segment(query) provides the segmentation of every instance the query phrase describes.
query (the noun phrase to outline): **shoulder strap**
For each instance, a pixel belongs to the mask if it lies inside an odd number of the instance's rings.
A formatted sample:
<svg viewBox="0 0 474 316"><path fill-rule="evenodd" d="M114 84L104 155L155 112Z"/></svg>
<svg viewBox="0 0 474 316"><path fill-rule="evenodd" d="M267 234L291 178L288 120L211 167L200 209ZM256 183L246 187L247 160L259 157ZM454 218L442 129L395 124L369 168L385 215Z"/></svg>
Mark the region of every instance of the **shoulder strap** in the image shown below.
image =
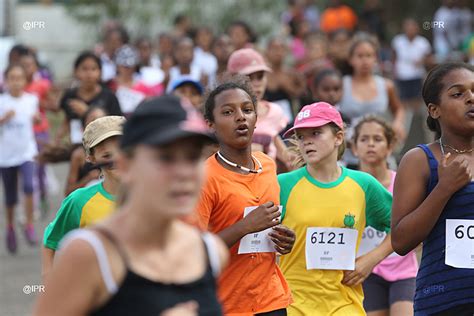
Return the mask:
<svg viewBox="0 0 474 316"><path fill-rule="evenodd" d="M434 156L434 155L430 149L426 144L421 144L417 146L417 147L421 148L424 152L428 159L429 166L430 168L430 176L427 191L428 194L432 191L438 180L438 162Z"/></svg>
<svg viewBox="0 0 474 316"><path fill-rule="evenodd" d="M93 229L104 237L111 242L118 252L126 267L128 267L128 261L129 263L128 257L126 252L117 240L115 236L108 230L105 228L101 226L95 226Z"/></svg>
<svg viewBox="0 0 474 316"><path fill-rule="evenodd" d="M102 278L107 289L110 294L115 294L118 290L118 286L112 275L110 265L106 251L102 242L98 236L93 232L89 230L82 229L74 230L74 231L67 235L61 243L60 248L65 247L69 243L74 240L80 239L87 242L91 246L94 251L98 261L101 274Z"/></svg>
<svg viewBox="0 0 474 316"><path fill-rule="evenodd" d="M202 238L204 242L208 257L210 266L214 277L218 277L221 271L221 265L216 243L216 242L213 236L208 232L206 232L202 234Z"/></svg>

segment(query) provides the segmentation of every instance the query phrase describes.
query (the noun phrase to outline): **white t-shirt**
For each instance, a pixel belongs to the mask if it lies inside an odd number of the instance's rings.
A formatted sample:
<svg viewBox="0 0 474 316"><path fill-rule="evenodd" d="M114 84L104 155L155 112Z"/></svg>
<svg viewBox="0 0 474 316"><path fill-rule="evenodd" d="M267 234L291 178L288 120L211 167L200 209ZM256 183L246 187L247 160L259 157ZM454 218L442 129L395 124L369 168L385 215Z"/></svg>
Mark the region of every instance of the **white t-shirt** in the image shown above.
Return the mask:
<svg viewBox="0 0 474 316"><path fill-rule="evenodd" d="M198 67L208 76L209 80L208 84L210 87L214 85L217 70L218 68L218 63L216 57L212 54L203 50L199 47L194 48L194 56L192 64Z"/></svg>
<svg viewBox="0 0 474 316"><path fill-rule="evenodd" d="M181 74L181 73L178 66L174 66L170 69L169 76L169 83L166 90L167 93L171 93L172 85L177 78L188 78L192 80L199 81L201 80L202 72L201 68L199 67L194 64L190 66L191 70L189 74Z"/></svg>
<svg viewBox="0 0 474 316"><path fill-rule="evenodd" d="M445 57L451 51L452 47L455 43L457 38L456 25L455 27L456 20L456 16L454 10L449 8L445 6L441 6L435 13L433 18L433 22L442 23L442 25L434 26L434 24L432 29L433 33L433 45L436 53L441 57ZM447 35L446 37L445 32Z"/></svg>
<svg viewBox="0 0 474 316"><path fill-rule="evenodd" d="M423 58L431 52L431 47L429 41L422 36L416 36L411 42L405 34L399 34L392 40L392 47L396 53L395 70L395 75L398 80L410 80L424 78L425 70L423 65L416 65L423 60Z"/></svg>
<svg viewBox="0 0 474 316"><path fill-rule="evenodd" d="M115 78L116 74L116 67L115 63L107 54L103 53L102 53L100 57L102 66L101 76L102 82L106 82Z"/></svg>
<svg viewBox="0 0 474 316"><path fill-rule="evenodd" d="M28 161L33 161L38 152L33 129L33 122L34 116L38 111L38 99L35 95L24 92L19 98L13 97L9 94L0 95L0 117L3 117L10 109L15 111L14 116L7 122L0 124L0 167L11 167L18 166Z"/></svg>

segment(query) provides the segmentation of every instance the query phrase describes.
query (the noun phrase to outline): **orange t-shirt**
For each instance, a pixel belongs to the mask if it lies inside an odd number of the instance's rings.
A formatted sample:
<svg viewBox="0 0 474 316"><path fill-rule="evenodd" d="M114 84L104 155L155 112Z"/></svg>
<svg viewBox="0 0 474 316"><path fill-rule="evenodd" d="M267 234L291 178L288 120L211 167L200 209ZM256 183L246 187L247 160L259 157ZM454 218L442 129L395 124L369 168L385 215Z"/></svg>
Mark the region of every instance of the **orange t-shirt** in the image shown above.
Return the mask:
<svg viewBox="0 0 474 316"><path fill-rule="evenodd" d="M326 33L330 33L339 29L345 29L351 31L354 29L357 23L357 17L354 12L351 8L345 5L343 5L333 8L328 8L322 13L320 25L321 29Z"/></svg>
<svg viewBox="0 0 474 316"><path fill-rule="evenodd" d="M239 174L226 169L218 163L215 154L206 161L207 173L207 178L198 207L198 211L201 228L217 233L241 220L246 207L260 205L270 201L279 204L279 187L276 175L276 167L274 161L263 153L254 151L253 155L261 162L263 170L260 174ZM292 302L291 294L288 285L276 263L276 253L264 253L238 254L239 242L230 249L230 264L223 272L218 281L218 293L226 315L252 315L285 308Z"/></svg>

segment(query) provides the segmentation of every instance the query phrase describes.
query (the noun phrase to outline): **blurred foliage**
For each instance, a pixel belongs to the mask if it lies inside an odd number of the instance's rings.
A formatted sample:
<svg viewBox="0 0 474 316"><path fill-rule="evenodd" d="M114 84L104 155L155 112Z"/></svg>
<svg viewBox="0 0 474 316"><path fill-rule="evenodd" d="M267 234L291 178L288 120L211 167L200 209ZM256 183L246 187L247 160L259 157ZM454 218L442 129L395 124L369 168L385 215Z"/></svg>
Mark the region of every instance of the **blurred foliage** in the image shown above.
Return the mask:
<svg viewBox="0 0 474 316"><path fill-rule="evenodd" d="M287 7L288 0L139 0L55 0L59 2L64 3L69 13L80 22L86 23L97 29L97 25L108 19L119 19L130 29L132 35L152 35L171 28L174 17L178 14L186 14L191 18L195 25L206 25L211 27L217 32L222 32L233 20L243 20L250 24L258 35L263 36L280 33L280 17ZM381 7L380 14L384 23L386 34L389 38L400 31L402 20L407 17L412 17L419 21L422 34L431 38L431 32L422 30L421 26L424 21L431 21L435 11L440 5L442 1L410 0L347 0L342 2L349 4L359 15L366 6L374 3ZM322 13L329 0L313 0ZM474 6L474 1L467 1L472 10Z"/></svg>
<svg viewBox="0 0 474 316"><path fill-rule="evenodd" d="M65 2L68 13L79 22L95 26L108 19L116 19L121 21L135 34L154 34L158 32L152 30L162 31L171 28L174 17L178 14L184 14L190 17L195 25L208 25L218 32L224 31L231 22L238 19L243 20L250 24L258 34L266 34L273 33L275 27L279 27L279 18L286 6L286 0L165 0L144 0L140 1L132 0L77 0Z"/></svg>

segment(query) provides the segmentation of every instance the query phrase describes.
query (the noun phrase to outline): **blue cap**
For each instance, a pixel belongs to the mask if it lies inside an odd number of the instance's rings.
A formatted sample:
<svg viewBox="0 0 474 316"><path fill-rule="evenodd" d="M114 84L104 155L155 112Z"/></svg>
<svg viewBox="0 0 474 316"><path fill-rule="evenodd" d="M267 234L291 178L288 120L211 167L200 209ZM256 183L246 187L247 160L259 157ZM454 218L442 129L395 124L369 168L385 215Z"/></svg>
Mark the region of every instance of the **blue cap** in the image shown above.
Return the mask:
<svg viewBox="0 0 474 316"><path fill-rule="evenodd" d="M204 88L200 82L189 77L181 77L179 78L174 80L171 84L171 91L173 91L175 90L181 86L186 84L190 84L197 88L200 94L202 95L204 92Z"/></svg>

